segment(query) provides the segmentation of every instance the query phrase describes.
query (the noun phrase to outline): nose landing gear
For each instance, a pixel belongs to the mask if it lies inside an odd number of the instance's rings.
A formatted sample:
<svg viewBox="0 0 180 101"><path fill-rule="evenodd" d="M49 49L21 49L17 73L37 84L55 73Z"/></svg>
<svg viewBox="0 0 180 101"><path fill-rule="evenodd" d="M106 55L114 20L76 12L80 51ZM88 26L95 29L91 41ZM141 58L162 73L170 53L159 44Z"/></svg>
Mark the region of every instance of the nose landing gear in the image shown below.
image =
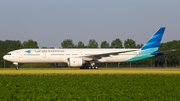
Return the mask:
<svg viewBox="0 0 180 101"><path fill-rule="evenodd" d="M13 64L16 66L16 70L20 69L18 67L18 63L14 62Z"/></svg>

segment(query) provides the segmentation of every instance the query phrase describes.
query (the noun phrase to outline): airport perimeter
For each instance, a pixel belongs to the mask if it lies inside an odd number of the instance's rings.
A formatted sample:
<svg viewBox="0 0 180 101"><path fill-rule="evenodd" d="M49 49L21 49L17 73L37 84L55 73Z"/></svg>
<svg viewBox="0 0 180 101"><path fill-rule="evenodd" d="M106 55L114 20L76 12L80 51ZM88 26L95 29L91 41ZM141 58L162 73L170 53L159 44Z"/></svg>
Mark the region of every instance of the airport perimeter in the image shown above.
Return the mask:
<svg viewBox="0 0 180 101"><path fill-rule="evenodd" d="M8 69L0 69L0 74L10 74L14 75L19 74L77 74L75 75L81 74L79 75L86 74L113 74L111 75L116 74L180 74L180 68L101 68L92 70L86 69L70 68L21 68L18 70L13 69L15 68L12 68Z"/></svg>

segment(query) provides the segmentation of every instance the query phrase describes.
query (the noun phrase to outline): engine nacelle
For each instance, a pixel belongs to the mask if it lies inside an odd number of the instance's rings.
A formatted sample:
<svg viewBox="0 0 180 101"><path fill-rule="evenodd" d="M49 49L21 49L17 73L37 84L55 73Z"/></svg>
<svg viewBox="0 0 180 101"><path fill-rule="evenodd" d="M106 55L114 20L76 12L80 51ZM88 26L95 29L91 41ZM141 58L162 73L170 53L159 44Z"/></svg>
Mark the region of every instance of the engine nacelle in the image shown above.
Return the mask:
<svg viewBox="0 0 180 101"><path fill-rule="evenodd" d="M66 63L55 63L55 66L58 67L68 67L68 64Z"/></svg>
<svg viewBox="0 0 180 101"><path fill-rule="evenodd" d="M68 58L68 62L69 60L68 65L70 67L78 67L82 66L85 62L85 61L81 59L83 58L78 58L72 57L70 58Z"/></svg>

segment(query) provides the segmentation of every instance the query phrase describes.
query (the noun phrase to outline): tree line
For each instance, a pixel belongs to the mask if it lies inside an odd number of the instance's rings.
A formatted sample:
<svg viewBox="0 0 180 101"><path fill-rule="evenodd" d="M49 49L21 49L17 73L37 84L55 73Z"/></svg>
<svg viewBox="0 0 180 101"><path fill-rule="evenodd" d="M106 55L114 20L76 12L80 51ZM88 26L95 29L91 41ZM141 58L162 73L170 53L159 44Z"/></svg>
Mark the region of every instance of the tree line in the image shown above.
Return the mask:
<svg viewBox="0 0 180 101"><path fill-rule="evenodd" d="M38 45L39 44L35 41L32 40L24 41L22 44L21 41L17 40L6 40L4 41L0 40L0 67L5 67L3 66L9 67L13 67L12 63L7 61L5 61L3 60L3 56L9 52L17 49L28 48L39 48ZM7 65L4 65L5 64Z"/></svg>
<svg viewBox="0 0 180 101"><path fill-rule="evenodd" d="M136 42L134 40L130 39L125 40L124 42L124 46L122 45L122 41L118 38L114 40L110 43L112 44L110 44L106 41L102 41L100 47L98 47L98 41L97 43L94 39L90 39L87 45L83 45L85 44L81 41L80 41L76 44L75 45L71 39L67 39L62 42L61 45L62 48L140 48L144 45L142 44L137 44L136 46Z"/></svg>
<svg viewBox="0 0 180 101"><path fill-rule="evenodd" d="M102 67L107 67L105 66L112 67L129 67L130 65L133 67L179 67L180 63L180 40L175 40L164 43L161 43L159 49L161 51L175 49L177 49L177 51L173 52L169 52L165 55L153 58L135 62L129 63L110 63L106 64L106 63L97 64L97 66ZM67 39L61 42L61 48L140 48L144 45L142 44L136 44L136 42L134 40L130 39L125 40L123 45L122 41L118 38L114 40L109 44L107 41L102 41L100 45L100 47L98 47L98 41L97 43L94 39L90 39L87 45L86 45L81 41L80 41L76 44L75 45L71 39ZM11 62L5 61L3 60L3 56L9 52L10 51L18 49L27 48L39 48L37 42L32 40L25 41L21 43L19 40L6 40L4 41L0 40L0 67L3 68L5 63L6 65L6 67L14 67ZM40 47L43 48L49 48L47 47ZM55 48L53 47L48 47L51 48ZM55 64L50 64L50 65L54 65ZM47 65L49 66L49 64Z"/></svg>

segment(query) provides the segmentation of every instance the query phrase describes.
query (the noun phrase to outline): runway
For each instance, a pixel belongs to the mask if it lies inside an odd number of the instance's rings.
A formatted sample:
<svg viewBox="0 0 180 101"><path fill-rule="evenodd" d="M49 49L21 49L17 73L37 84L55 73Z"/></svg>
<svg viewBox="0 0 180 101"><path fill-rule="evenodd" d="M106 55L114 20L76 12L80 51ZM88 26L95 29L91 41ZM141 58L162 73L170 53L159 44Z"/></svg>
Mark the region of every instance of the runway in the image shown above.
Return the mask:
<svg viewBox="0 0 180 101"><path fill-rule="evenodd" d="M0 69L0 74L180 74L180 68L119 68L121 69L115 68L110 68L94 69L95 70L87 69L65 69L57 68L59 69L51 68L53 69L48 68L40 69L34 69L30 68L26 69L20 68L19 70L11 69Z"/></svg>

